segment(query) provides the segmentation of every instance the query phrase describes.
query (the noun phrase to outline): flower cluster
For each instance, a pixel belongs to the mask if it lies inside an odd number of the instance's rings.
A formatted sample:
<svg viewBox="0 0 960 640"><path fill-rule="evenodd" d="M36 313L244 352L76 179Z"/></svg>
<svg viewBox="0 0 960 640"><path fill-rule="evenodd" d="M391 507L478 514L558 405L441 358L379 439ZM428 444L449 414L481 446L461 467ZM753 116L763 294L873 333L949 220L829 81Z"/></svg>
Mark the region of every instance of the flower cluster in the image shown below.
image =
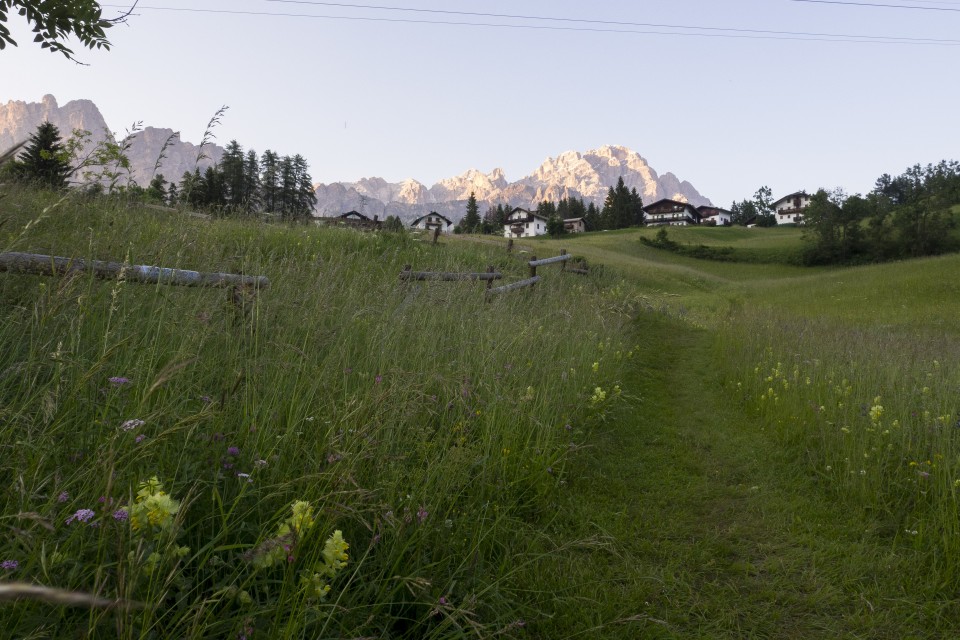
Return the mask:
<svg viewBox="0 0 960 640"><path fill-rule="evenodd" d="M179 510L180 504L178 500L174 499L164 491L162 485L155 475L150 479L141 483L133 505L127 509L129 520L134 532L144 534L168 532L172 530L175 516Z"/></svg>
<svg viewBox="0 0 960 640"><path fill-rule="evenodd" d="M323 600L331 589L329 582L347 565L349 558L347 552L349 545L344 539L340 530L336 530L325 542L323 552L323 563L312 571L301 573L300 582L308 597Z"/></svg>
<svg viewBox="0 0 960 640"><path fill-rule="evenodd" d="M295 501L291 508L292 514L279 525L275 536L260 545L254 552L251 559L256 568L267 568L281 563L285 561L290 562L294 559L293 552L296 543L305 536L315 523L312 505L307 501Z"/></svg>

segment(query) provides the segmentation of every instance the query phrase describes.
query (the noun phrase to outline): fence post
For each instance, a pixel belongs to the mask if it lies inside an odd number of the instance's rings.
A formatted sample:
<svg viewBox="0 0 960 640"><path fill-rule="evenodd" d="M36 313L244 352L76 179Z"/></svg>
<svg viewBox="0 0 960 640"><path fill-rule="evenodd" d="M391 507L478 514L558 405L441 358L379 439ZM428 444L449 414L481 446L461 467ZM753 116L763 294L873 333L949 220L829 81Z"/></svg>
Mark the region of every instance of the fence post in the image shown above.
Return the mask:
<svg viewBox="0 0 960 640"><path fill-rule="evenodd" d="M508 240L507 247L507 254L512 253L514 243L513 238L509 238Z"/></svg>
<svg viewBox="0 0 960 640"><path fill-rule="evenodd" d="M533 263L538 259L535 255L530 257L529 277L533 278L537 275L536 273L537 267ZM531 289L535 288L535 283L531 284Z"/></svg>
<svg viewBox="0 0 960 640"><path fill-rule="evenodd" d="M432 240L432 244L436 245L437 243L440 232L440 228L438 227L434 229L434 231Z"/></svg>
<svg viewBox="0 0 960 640"><path fill-rule="evenodd" d="M562 261L561 264L561 272L565 271L566 269L566 261ZM565 249L561 249L560 251L560 255L565 255L567 254L567 250Z"/></svg>

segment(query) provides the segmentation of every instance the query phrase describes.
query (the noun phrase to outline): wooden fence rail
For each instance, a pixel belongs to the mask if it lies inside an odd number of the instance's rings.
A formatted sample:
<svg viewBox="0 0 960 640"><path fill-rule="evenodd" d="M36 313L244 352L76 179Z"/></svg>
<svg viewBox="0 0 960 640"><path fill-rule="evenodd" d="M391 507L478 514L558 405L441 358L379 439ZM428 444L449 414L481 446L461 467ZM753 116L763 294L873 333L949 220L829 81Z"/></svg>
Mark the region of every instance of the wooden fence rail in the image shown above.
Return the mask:
<svg viewBox="0 0 960 640"><path fill-rule="evenodd" d="M101 279L117 279L122 275L125 280L139 283L154 284L160 283L183 286L212 287L223 287L237 285L260 289L269 287L270 281L266 276L251 276L235 274L203 272L146 265L130 265L118 262L90 261L79 259L45 255L14 252L0 253L0 271L50 276L78 272L88 272Z"/></svg>
<svg viewBox="0 0 960 640"><path fill-rule="evenodd" d="M566 253L565 250L560 250L562 251L561 255L548 258L540 259L535 258L529 261L529 267L535 267L542 266L555 263L562 262L572 259L572 255Z"/></svg>
<svg viewBox="0 0 960 640"><path fill-rule="evenodd" d="M534 256L527 262L529 269L529 278L492 288L492 282L503 278L503 274L496 272L494 266L488 266L486 273L435 272L431 271L413 271L411 265L405 265L399 276L400 280L411 281L437 280L444 281L486 281L486 297L488 301L492 295L511 291L527 287L533 288L541 280L541 276L537 274L537 267L558 263L561 265L561 271L588 275L585 262L581 264L583 268L573 268L567 269L566 262L574 258L565 249L561 249L560 255L542 259L538 259Z"/></svg>
<svg viewBox="0 0 960 640"><path fill-rule="evenodd" d="M529 278L493 288L487 290L488 295L497 294L514 290L529 286L531 287L541 280L541 276L534 276Z"/></svg>
<svg viewBox="0 0 960 640"><path fill-rule="evenodd" d="M400 280L426 281L428 280L451 281L485 281L498 280L503 278L502 273L496 272L475 273L463 272L465 273L449 272L413 271L408 267L399 273Z"/></svg>

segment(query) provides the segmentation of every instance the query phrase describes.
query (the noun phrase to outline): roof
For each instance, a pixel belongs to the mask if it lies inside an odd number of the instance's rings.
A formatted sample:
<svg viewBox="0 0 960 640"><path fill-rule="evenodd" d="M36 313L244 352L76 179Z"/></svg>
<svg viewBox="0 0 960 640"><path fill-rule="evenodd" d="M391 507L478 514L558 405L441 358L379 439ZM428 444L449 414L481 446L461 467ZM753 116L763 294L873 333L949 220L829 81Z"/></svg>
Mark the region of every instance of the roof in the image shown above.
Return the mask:
<svg viewBox="0 0 960 640"><path fill-rule="evenodd" d="M722 208L709 205L701 205L695 209L704 217L708 217L722 213L725 213L732 216L732 212L728 210ZM706 213L708 211L711 213Z"/></svg>
<svg viewBox="0 0 960 640"><path fill-rule="evenodd" d="M548 222L549 219L539 214L520 207L516 207L507 214L505 225L507 225L528 222L538 219ZM527 214L525 218L514 220L509 220L510 216L518 212L521 212Z"/></svg>
<svg viewBox="0 0 960 640"><path fill-rule="evenodd" d="M644 212L654 208L661 204L666 203L677 205L689 210L699 216L699 212L690 203L673 200L668 198L664 198L642 208Z"/></svg>
<svg viewBox="0 0 960 640"><path fill-rule="evenodd" d="M338 216L340 218L356 217L362 220L370 220L370 218L361 213L354 210L349 211Z"/></svg>
<svg viewBox="0 0 960 640"><path fill-rule="evenodd" d="M445 216L434 211L432 211L420 217L411 222L411 226L415 226L421 221L429 216L437 216L443 220L449 225L453 224L451 220Z"/></svg>
<svg viewBox="0 0 960 640"><path fill-rule="evenodd" d="M787 195L780 198L772 203L770 207L775 208L777 204L790 199L798 196L803 197L811 197L804 191L799 191Z"/></svg>
<svg viewBox="0 0 960 640"><path fill-rule="evenodd" d="M569 223L581 221L585 221L583 217L579 217L575 218L567 218L562 221L565 223Z"/></svg>

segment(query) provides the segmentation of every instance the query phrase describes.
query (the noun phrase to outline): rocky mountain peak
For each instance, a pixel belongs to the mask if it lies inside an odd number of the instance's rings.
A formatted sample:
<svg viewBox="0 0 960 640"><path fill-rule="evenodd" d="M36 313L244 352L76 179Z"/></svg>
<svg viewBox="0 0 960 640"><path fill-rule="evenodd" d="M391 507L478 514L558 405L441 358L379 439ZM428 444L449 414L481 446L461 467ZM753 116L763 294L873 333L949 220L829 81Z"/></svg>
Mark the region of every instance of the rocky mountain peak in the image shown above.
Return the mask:
<svg viewBox="0 0 960 640"><path fill-rule="evenodd" d="M69 138L76 129L90 132L90 139L87 144L86 151L107 137L115 138L96 105L90 100L82 99L72 100L60 107L54 95L46 94L38 104L11 100L4 105L0 103L0 152L30 137L41 123L48 121L57 126L63 138ZM179 181L184 172L192 171L198 168L202 171L222 157L224 149L215 145L204 148L204 155L209 157L197 161L200 151L199 147L183 140L172 129L147 127L133 135L128 153L131 166L130 175L135 182L145 187L156 172L162 174L170 181ZM164 152L158 169L157 164L164 145L169 137L171 141Z"/></svg>

